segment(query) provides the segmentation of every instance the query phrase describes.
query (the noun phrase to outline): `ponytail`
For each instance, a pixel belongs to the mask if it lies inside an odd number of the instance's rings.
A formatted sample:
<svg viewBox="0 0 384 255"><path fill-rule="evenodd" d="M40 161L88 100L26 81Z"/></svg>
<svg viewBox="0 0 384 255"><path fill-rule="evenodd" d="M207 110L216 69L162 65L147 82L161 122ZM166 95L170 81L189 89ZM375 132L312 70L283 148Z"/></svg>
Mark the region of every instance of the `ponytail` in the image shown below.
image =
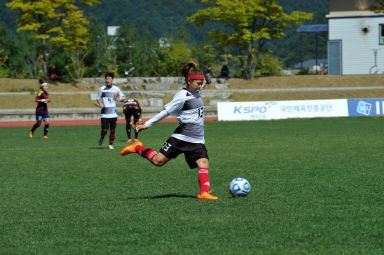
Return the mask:
<svg viewBox="0 0 384 255"><path fill-rule="evenodd" d="M45 80L43 78L39 78L39 84L41 87L41 84L45 83Z"/></svg>
<svg viewBox="0 0 384 255"><path fill-rule="evenodd" d="M185 79L187 85L188 83L188 76L193 75L204 75L203 71L197 69L197 67L196 63L192 61L187 61L189 62L184 63L181 72L182 75Z"/></svg>

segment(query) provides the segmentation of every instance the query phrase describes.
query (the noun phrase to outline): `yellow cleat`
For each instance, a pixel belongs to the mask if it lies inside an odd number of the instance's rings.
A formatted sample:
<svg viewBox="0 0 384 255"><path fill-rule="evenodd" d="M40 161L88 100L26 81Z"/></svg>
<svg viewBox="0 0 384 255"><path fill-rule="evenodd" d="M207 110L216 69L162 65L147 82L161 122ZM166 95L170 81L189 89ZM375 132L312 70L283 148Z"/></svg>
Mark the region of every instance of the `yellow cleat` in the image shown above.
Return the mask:
<svg viewBox="0 0 384 255"><path fill-rule="evenodd" d="M136 142L123 148L123 149L120 154L123 156L130 153L134 153L136 152L136 148L138 145L142 146L143 144L143 143L139 141L137 142Z"/></svg>
<svg viewBox="0 0 384 255"><path fill-rule="evenodd" d="M32 138L34 137L34 135L33 131L30 131L29 133L29 137Z"/></svg>
<svg viewBox="0 0 384 255"><path fill-rule="evenodd" d="M197 199L205 199L214 200L218 200L218 197L216 196L214 196L210 194L212 191L208 192L206 192L202 194L199 194L197 197Z"/></svg>
<svg viewBox="0 0 384 255"><path fill-rule="evenodd" d="M46 139L49 137L46 135L44 135L43 138Z"/></svg>

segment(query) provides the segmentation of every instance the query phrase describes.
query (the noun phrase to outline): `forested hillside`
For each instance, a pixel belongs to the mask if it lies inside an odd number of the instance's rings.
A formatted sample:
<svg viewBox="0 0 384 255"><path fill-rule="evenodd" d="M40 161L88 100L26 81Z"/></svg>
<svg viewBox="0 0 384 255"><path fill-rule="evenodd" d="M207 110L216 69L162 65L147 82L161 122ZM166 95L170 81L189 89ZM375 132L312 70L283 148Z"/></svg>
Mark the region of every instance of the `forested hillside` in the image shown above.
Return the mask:
<svg viewBox="0 0 384 255"><path fill-rule="evenodd" d="M85 12L87 17L92 21L93 29L101 29L95 24L106 26L118 26L124 24L133 25L136 30L139 34L148 36L155 40L163 36L173 36L181 31L186 33L188 40L196 44L202 44L207 35L207 33L215 24L208 25L202 28L190 23L186 21L186 18L192 15L199 9L205 6L199 1L193 0L100 0L101 4L86 9ZM310 58L315 58L315 49L314 45L318 42L318 48L319 58L326 58L326 46L327 34L300 34L296 32L297 26L286 30L286 37L270 43L270 47L274 50L272 54L279 57L286 67L293 67L295 63L298 63ZM284 11L288 13L297 10L314 13L314 20L306 22L312 24L326 23L325 15L327 12L328 4L328 0L281 0L280 3L283 7ZM3 5L10 0L4 0L0 6L0 23L6 24L7 28L11 31L15 31L16 27L15 23L16 15Z"/></svg>

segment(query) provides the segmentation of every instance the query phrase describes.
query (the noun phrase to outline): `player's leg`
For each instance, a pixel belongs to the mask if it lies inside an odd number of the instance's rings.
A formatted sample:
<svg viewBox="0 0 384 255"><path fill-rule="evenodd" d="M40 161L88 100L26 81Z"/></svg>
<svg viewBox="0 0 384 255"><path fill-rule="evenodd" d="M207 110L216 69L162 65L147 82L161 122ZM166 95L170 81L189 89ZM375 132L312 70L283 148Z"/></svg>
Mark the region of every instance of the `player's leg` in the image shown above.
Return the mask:
<svg viewBox="0 0 384 255"><path fill-rule="evenodd" d="M29 133L29 137L32 138L34 137L34 132L37 128L41 126L42 119L42 115L41 114L36 112L36 122L32 128Z"/></svg>
<svg viewBox="0 0 384 255"><path fill-rule="evenodd" d="M167 163L170 159L175 158L182 152L176 148L170 143L170 139L168 139L158 153L154 150L143 146L142 142L139 141L135 143L125 147L121 152L122 157L123 156L130 153L137 153L144 158L148 159L153 165L157 166L161 166Z"/></svg>
<svg viewBox="0 0 384 255"><path fill-rule="evenodd" d="M197 198L200 199L204 199L217 200L218 197L211 195L210 187L209 170L209 160L208 153L206 149L204 144L195 145L201 147L191 151L185 152L185 157L188 164L191 169L198 167L198 180L200 188L200 192Z"/></svg>
<svg viewBox="0 0 384 255"><path fill-rule="evenodd" d="M124 111L126 123L126 133L128 138L128 142L131 142L132 141L131 136L131 124L130 122L131 118L131 114L129 108L125 109Z"/></svg>
<svg viewBox="0 0 384 255"><path fill-rule="evenodd" d="M109 144L109 148L112 149L114 149L113 145L115 138L115 133L117 118L111 118L109 119L110 129Z"/></svg>
<svg viewBox="0 0 384 255"><path fill-rule="evenodd" d="M148 159L151 163L157 166L161 166L168 162L170 160L165 155L161 153L157 153L155 150L148 148L144 147L142 142L138 141L126 147L120 152L122 156L132 153L137 153L144 158Z"/></svg>
<svg viewBox="0 0 384 255"><path fill-rule="evenodd" d="M107 118L101 118L101 127L100 138L98 144L101 145L102 145L104 138L108 131L109 127L109 123Z"/></svg>
<svg viewBox="0 0 384 255"><path fill-rule="evenodd" d="M136 127L137 123L139 122L140 112L137 110L136 109L133 115L134 120L133 125L133 126L135 133L135 141L138 141L138 137L139 131L137 131L135 127Z"/></svg>
<svg viewBox="0 0 384 255"><path fill-rule="evenodd" d="M199 169L198 174L198 180L200 187L200 192L198 196L196 197L199 199L205 199L216 200L219 198L216 196L214 196L210 194L212 192L208 189L210 189L209 170L209 160L206 158L202 158L198 160L197 159L196 164L197 164Z"/></svg>
<svg viewBox="0 0 384 255"><path fill-rule="evenodd" d="M142 157L147 158L153 165L158 166L162 166L166 164L170 159L166 157L166 156L161 153L160 152L155 154L153 153L152 154L148 151L146 154L145 152L141 154L139 153ZM152 150L153 151L154 153L154 150ZM150 148L149 150L151 150Z"/></svg>
<svg viewBox="0 0 384 255"><path fill-rule="evenodd" d="M44 126L44 131L43 138L46 138L44 139L48 138L47 133L48 135L49 127L49 118L50 118L48 113L43 116Z"/></svg>

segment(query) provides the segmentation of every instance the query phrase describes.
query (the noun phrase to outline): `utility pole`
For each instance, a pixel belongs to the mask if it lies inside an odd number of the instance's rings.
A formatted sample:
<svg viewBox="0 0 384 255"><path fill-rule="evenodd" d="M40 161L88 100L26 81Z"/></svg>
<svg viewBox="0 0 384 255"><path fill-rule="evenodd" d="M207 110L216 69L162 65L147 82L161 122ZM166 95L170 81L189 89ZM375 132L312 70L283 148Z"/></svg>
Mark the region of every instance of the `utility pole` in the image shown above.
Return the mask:
<svg viewBox="0 0 384 255"><path fill-rule="evenodd" d="M96 69L98 73L98 77L102 76L101 75L100 64L100 37L98 34L97 39L97 58Z"/></svg>

